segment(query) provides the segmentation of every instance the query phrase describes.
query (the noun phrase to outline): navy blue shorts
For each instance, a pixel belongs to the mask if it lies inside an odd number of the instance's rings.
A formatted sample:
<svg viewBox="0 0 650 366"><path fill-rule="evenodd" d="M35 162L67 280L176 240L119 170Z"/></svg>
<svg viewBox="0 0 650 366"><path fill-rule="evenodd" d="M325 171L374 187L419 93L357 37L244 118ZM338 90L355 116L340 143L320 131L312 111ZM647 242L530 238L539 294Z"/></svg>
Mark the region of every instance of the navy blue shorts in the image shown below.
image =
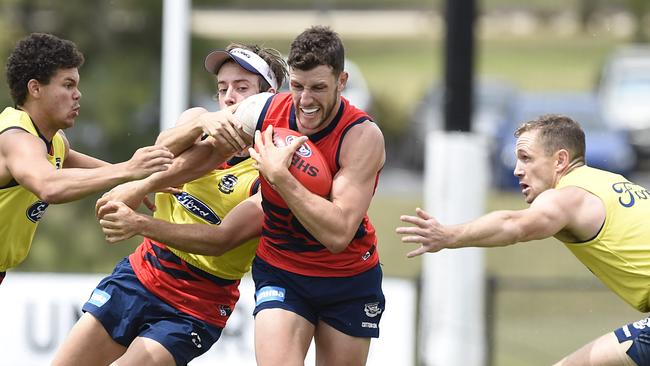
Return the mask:
<svg viewBox="0 0 650 366"><path fill-rule="evenodd" d="M650 318L646 318L636 322L628 324L614 331L619 343L630 340L632 340L632 344L628 350L627 353L638 366L650 366Z"/></svg>
<svg viewBox="0 0 650 366"><path fill-rule="evenodd" d="M379 264L367 271L351 277L313 277L300 275L279 269L256 257L253 262L252 269L252 274L256 290L255 298L256 306L253 315L264 309L279 308L293 312L303 317L315 325L321 320L338 330L348 335L358 337L370 337L377 338L379 334L379 323L385 308L385 298L381 288L382 278L382 271Z"/></svg>
<svg viewBox="0 0 650 366"><path fill-rule="evenodd" d="M178 365L185 365L190 361L206 352L220 337L222 329L198 319L176 309L149 292L141 283L136 276L127 258L123 258L116 266L112 274L101 281L83 307L83 311L88 312L98 319L109 334L116 342L126 347L137 337L144 337L152 339L164 346L173 356Z"/></svg>

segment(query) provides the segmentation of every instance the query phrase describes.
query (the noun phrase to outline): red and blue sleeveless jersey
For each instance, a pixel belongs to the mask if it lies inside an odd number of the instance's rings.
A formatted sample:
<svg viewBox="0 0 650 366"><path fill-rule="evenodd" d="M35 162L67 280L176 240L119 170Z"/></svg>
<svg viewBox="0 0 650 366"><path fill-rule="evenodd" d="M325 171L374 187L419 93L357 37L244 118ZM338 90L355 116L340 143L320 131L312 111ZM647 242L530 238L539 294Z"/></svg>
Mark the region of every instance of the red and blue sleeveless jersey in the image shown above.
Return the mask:
<svg viewBox="0 0 650 366"><path fill-rule="evenodd" d="M344 251L336 254L332 253L312 236L285 205L284 202L274 202L263 193L271 188L265 180L261 178L264 216L263 229L256 255L273 266L296 274L318 277L346 277L361 273L375 266L379 260L376 248L377 242L375 230L366 213L351 242ZM334 119L326 128L308 137L313 144L317 146L325 158L334 177L340 168L339 157L342 142L350 128L371 119L366 113L351 105L342 97L342 102ZM270 126L288 128L298 132L295 112L290 93L281 93L269 98L258 120L257 129L263 130Z"/></svg>
<svg viewBox="0 0 650 366"><path fill-rule="evenodd" d="M155 295L168 304L185 313L215 326L223 328L232 312L239 298L238 286L241 280L231 280L218 277L200 269L175 255L165 244L154 241L145 237L143 242L128 258L138 279L148 291Z"/></svg>

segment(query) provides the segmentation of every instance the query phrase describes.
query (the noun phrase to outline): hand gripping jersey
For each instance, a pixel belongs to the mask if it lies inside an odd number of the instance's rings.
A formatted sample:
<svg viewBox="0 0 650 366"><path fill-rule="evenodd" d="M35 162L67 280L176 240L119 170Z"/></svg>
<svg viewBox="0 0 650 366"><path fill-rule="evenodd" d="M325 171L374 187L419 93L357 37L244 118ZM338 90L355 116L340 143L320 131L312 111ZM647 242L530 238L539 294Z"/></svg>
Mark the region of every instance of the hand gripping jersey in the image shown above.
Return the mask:
<svg viewBox="0 0 650 366"><path fill-rule="evenodd" d="M37 196L20 185L13 179L10 183L0 188L0 273L19 265L28 255L36 228L49 204L40 200ZM48 154L47 159L58 169L62 168L65 152L65 147L63 139L59 133L55 134L51 143L47 141L38 131L27 113L8 106L0 115L0 134L10 129L20 129L42 139L47 146Z"/></svg>
<svg viewBox="0 0 650 366"><path fill-rule="evenodd" d="M310 234L293 215L289 209L284 208L264 196L266 182L262 180L262 187L264 218L263 230L257 255L269 264L287 271L307 276L328 277L346 277L361 273L375 266L378 262L375 230L366 213L352 241L343 252L336 254L331 253ZM366 113L349 104L350 103L342 97L342 103L333 121L323 130L308 137L318 147L328 164L333 177L340 168L338 156L342 143L348 130L355 125L371 119ZM287 128L298 131L291 95L287 93L281 93L269 98L262 111L258 120L257 129L264 131L268 125Z"/></svg>
<svg viewBox="0 0 650 366"><path fill-rule="evenodd" d="M170 248L164 244L145 238L144 242L128 257L138 278L147 289L169 304L182 311L206 322L223 327L239 296L237 285L242 277L250 268L258 240L251 240L232 250L218 257L193 254ZM218 225L229 211L256 191L259 183L257 170L253 168L253 159L246 159L233 166L222 169L217 169L202 177L184 185L180 194L157 193L155 218L179 224L199 223L209 225ZM229 288L233 290L225 294L223 288Z"/></svg>
<svg viewBox="0 0 650 366"><path fill-rule="evenodd" d="M561 178L556 188L575 186L582 188L599 197L605 205L606 211L605 222L596 237L589 241L578 243L565 243L568 249L607 286L625 301L641 312L650 312L649 300L650 296L650 228L647 221L650 216L650 193L647 189L630 182L620 175L584 166L578 168Z"/></svg>

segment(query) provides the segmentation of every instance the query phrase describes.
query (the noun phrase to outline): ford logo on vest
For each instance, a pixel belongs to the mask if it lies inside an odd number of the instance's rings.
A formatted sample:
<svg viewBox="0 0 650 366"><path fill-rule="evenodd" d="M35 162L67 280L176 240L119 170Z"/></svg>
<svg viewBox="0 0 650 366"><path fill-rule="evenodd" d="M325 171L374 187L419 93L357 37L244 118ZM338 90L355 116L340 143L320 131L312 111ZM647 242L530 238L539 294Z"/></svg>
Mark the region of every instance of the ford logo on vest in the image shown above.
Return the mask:
<svg viewBox="0 0 650 366"><path fill-rule="evenodd" d="M178 202L187 210L194 215L199 217L211 224L217 225L221 223L221 220L217 214L208 206L195 197L186 192L182 192L174 195Z"/></svg>

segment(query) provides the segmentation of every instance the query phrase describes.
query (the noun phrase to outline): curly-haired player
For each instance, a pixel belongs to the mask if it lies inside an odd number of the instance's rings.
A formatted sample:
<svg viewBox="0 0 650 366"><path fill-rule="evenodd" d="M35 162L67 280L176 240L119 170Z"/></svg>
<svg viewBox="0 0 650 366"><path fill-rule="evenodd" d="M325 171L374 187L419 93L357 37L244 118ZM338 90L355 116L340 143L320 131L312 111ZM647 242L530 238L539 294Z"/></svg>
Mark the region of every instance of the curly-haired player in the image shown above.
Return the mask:
<svg viewBox="0 0 650 366"><path fill-rule="evenodd" d="M167 169L173 156L165 147L146 147L138 150L129 161L113 165L72 150L62 130L72 127L80 109L79 70L85 59L73 43L48 34L34 33L19 41L8 59L6 66L7 81L15 106L5 108L0 115L0 223L0 283L4 277L7 270L20 264L27 257L37 225L49 204L73 201L89 194L100 191L129 180L145 178L152 173Z"/></svg>

